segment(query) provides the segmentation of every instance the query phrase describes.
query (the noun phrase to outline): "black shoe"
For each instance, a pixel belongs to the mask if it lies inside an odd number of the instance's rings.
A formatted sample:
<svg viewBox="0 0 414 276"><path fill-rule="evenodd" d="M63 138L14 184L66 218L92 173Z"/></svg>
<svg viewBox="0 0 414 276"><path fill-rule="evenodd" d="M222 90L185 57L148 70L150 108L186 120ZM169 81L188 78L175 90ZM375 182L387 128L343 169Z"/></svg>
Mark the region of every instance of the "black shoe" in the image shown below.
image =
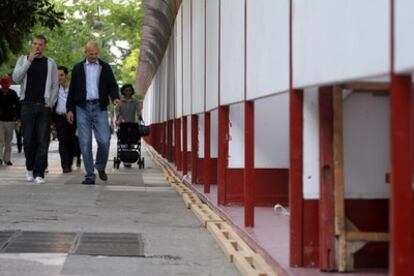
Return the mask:
<svg viewBox="0 0 414 276"><path fill-rule="evenodd" d="M4 163L8 166L12 166L14 164L10 161L8 161Z"/></svg>
<svg viewBox="0 0 414 276"><path fill-rule="evenodd" d="M131 168L131 164L129 163L124 163L124 167L129 168Z"/></svg>
<svg viewBox="0 0 414 276"><path fill-rule="evenodd" d="M65 167L64 169L63 167L63 173L70 173L71 171L69 167Z"/></svg>
<svg viewBox="0 0 414 276"><path fill-rule="evenodd" d="M107 181L108 179L107 175L104 170L102 171L98 171L99 175L99 178L103 181Z"/></svg>
<svg viewBox="0 0 414 276"><path fill-rule="evenodd" d="M95 181L87 178L82 182L82 184L87 185L94 185L95 183Z"/></svg>

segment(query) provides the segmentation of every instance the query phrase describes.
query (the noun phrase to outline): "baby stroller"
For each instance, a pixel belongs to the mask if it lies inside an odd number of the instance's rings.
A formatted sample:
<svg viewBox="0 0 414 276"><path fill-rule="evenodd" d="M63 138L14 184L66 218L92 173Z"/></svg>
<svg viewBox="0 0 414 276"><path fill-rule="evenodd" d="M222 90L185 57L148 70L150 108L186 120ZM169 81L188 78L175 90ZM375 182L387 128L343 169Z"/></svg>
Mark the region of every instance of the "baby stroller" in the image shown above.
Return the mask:
<svg viewBox="0 0 414 276"><path fill-rule="evenodd" d="M120 163L124 161L124 165L131 164L137 162L139 169L146 167L145 166L145 161L141 154L141 137L138 123L120 123L118 127L117 134L117 155L114 159L113 165L115 169L119 169Z"/></svg>

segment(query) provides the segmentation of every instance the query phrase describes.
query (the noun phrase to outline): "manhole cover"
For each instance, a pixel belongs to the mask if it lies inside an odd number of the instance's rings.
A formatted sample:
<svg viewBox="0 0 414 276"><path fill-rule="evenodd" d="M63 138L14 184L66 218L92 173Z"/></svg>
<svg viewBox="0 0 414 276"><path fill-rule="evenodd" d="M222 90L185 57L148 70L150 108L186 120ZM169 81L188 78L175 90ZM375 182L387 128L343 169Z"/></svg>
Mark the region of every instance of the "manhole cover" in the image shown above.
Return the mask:
<svg viewBox="0 0 414 276"><path fill-rule="evenodd" d="M77 233L65 232L47 232L27 231L23 231L17 233L2 250L2 252L7 253L65 253L69 252L73 245L75 241Z"/></svg>
<svg viewBox="0 0 414 276"><path fill-rule="evenodd" d="M143 243L142 239L141 234L124 233L82 233L77 246L73 253L74 254L82 255L109 256L119 256L140 257L144 255L143 247Z"/></svg>

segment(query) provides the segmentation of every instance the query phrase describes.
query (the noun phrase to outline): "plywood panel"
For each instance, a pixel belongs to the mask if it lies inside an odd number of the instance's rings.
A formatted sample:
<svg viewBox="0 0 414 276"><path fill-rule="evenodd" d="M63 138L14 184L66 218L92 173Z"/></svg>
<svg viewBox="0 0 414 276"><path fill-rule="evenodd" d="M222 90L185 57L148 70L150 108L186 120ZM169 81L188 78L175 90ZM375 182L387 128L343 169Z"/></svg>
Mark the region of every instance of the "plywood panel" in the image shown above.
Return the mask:
<svg viewBox="0 0 414 276"><path fill-rule="evenodd" d="M191 0L183 0L182 4L183 14L183 115L187 115L191 114L191 78L192 74L191 73Z"/></svg>
<svg viewBox="0 0 414 276"><path fill-rule="evenodd" d="M244 100L244 0L226 0L221 2L221 66L220 103L223 105L234 103Z"/></svg>
<svg viewBox="0 0 414 276"><path fill-rule="evenodd" d="M343 101L344 153L345 191L346 198L389 198L389 185L385 181L385 176L390 170L390 141L389 137L390 129L390 123L389 96L377 96L366 93L352 93Z"/></svg>
<svg viewBox="0 0 414 276"><path fill-rule="evenodd" d="M413 34L414 18L413 14L414 8L414 1L410 0L395 0L395 66L396 72L401 72L414 71L414 43Z"/></svg>
<svg viewBox="0 0 414 276"><path fill-rule="evenodd" d="M244 103L237 103L239 104L234 104L230 106L229 113L229 118L230 122L229 133L230 137L229 144L229 159L228 168L244 168Z"/></svg>
<svg viewBox="0 0 414 276"><path fill-rule="evenodd" d="M192 114L204 112L205 108L205 100L204 93L205 89L204 85L205 81L205 16L205 0L193 0L192 3L192 73Z"/></svg>
<svg viewBox="0 0 414 276"><path fill-rule="evenodd" d="M289 168L289 94L287 92L260 99L255 101L255 135L254 139L255 143L255 168Z"/></svg>
<svg viewBox="0 0 414 276"><path fill-rule="evenodd" d="M289 0L276 1L272 0L248 0L247 5L247 98L252 99L280 92L288 91L289 87L289 30L288 26L289 22Z"/></svg>
<svg viewBox="0 0 414 276"><path fill-rule="evenodd" d="M319 189L320 182L319 163L319 115L318 110L319 106L318 101L318 90L315 86L311 88L305 89L304 94L303 117L303 190L304 199L319 199L320 192Z"/></svg>
<svg viewBox="0 0 414 276"><path fill-rule="evenodd" d="M343 1L321 0L293 0L293 75L294 87L298 88L360 78L385 74L389 72L390 64L390 21L389 0L349 0Z"/></svg>
<svg viewBox="0 0 414 276"><path fill-rule="evenodd" d="M176 87L175 91L176 95L176 100L175 102L176 106L175 111L176 109L176 118L180 118L182 115L182 102L183 100L182 95L183 87L182 76L183 78L182 71L183 70L182 63L182 29L181 31L182 25L182 6L181 6L176 17L175 28L174 33L175 31L175 63L176 67L175 74L176 78L175 83Z"/></svg>
<svg viewBox="0 0 414 276"><path fill-rule="evenodd" d="M206 14L206 26L207 30L206 33L207 37L206 38L206 110L212 110L218 106L218 90L219 58L218 54L219 46L218 44L219 40L218 33L219 35L219 28L218 24L219 20L219 0L206 0L207 7Z"/></svg>

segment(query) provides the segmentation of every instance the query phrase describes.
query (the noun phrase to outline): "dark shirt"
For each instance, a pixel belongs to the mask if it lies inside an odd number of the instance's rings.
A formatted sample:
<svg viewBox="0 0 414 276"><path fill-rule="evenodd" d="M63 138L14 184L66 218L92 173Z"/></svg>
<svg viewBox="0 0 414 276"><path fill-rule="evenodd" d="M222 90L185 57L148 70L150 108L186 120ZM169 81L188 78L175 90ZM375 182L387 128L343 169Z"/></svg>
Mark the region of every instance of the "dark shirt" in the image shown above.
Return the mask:
<svg viewBox="0 0 414 276"><path fill-rule="evenodd" d="M35 102L44 103L44 98L45 90L47 75L47 60L46 56L41 58L35 58L32 62L28 70L27 75L27 81L24 101L31 102Z"/></svg>
<svg viewBox="0 0 414 276"><path fill-rule="evenodd" d="M20 104L19 99L16 92L13 90L9 89L6 93L1 89L0 90L0 121L8 121L6 122L14 121L18 119L20 119Z"/></svg>

